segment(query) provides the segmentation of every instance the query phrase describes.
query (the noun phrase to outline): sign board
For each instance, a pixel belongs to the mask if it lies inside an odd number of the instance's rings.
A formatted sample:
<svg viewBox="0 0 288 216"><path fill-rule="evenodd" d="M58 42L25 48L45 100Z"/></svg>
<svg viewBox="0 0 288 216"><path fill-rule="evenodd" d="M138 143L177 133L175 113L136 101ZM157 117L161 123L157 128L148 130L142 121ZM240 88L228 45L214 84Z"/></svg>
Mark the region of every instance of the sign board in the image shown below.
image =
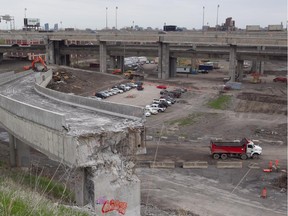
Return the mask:
<svg viewBox="0 0 288 216"><path fill-rule="evenodd" d="M24 25L27 26L40 27L40 19L36 18L24 18Z"/></svg>

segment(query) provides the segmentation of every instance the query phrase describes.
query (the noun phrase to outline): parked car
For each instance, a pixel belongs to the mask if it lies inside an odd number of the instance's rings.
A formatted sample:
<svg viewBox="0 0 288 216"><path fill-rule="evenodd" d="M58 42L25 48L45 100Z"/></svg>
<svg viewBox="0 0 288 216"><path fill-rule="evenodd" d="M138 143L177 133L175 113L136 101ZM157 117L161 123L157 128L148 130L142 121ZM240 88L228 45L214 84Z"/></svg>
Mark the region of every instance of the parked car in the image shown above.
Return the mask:
<svg viewBox="0 0 288 216"><path fill-rule="evenodd" d="M113 90L119 93L123 93L123 90L117 88L113 88L110 90Z"/></svg>
<svg viewBox="0 0 288 216"><path fill-rule="evenodd" d="M277 77L272 80L275 82L280 82L287 83L287 77Z"/></svg>
<svg viewBox="0 0 288 216"><path fill-rule="evenodd" d="M159 85L157 86L156 87L156 88L163 89L167 89L167 86L163 85Z"/></svg>
<svg viewBox="0 0 288 216"><path fill-rule="evenodd" d="M151 113L147 110L145 110L145 116L147 117L151 116Z"/></svg>
<svg viewBox="0 0 288 216"><path fill-rule="evenodd" d="M106 99L108 97L106 95L100 92L98 92L94 95L97 97L102 99Z"/></svg>
<svg viewBox="0 0 288 216"><path fill-rule="evenodd" d="M145 111L147 111L154 115L158 114L158 109L156 109L151 107L147 107L146 105ZM148 106L149 106L149 105L148 104Z"/></svg>
<svg viewBox="0 0 288 216"><path fill-rule="evenodd" d="M90 96L88 97L96 100L100 100L99 101L103 99L100 97L94 96Z"/></svg>
<svg viewBox="0 0 288 216"><path fill-rule="evenodd" d="M148 105L144 108L152 108L157 109L158 112L163 112L167 109L163 107L161 107L157 104L150 104L152 105Z"/></svg>

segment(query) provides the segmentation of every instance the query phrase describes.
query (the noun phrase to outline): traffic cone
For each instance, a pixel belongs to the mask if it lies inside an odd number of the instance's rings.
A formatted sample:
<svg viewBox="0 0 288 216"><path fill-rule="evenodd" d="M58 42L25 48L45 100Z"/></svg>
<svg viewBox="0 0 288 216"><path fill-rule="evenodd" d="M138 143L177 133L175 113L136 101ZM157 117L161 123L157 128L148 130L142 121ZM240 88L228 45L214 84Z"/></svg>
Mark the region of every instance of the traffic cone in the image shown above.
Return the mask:
<svg viewBox="0 0 288 216"><path fill-rule="evenodd" d="M275 160L275 165L277 168L279 164L279 160L277 160L279 159Z"/></svg>
<svg viewBox="0 0 288 216"><path fill-rule="evenodd" d="M262 190L261 194L261 198L266 199L267 197L267 189L264 187Z"/></svg>
<svg viewBox="0 0 288 216"><path fill-rule="evenodd" d="M269 169L272 169L273 163L271 160L269 163Z"/></svg>

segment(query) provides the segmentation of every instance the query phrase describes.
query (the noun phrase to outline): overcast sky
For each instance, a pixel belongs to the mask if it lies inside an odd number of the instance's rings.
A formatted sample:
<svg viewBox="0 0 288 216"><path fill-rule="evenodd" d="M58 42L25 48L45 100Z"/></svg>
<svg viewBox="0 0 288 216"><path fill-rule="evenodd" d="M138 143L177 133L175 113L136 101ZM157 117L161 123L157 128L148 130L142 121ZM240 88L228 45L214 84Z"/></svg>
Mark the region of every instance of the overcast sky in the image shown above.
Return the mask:
<svg viewBox="0 0 288 216"><path fill-rule="evenodd" d="M244 28L248 25L260 25L262 28L272 24L283 24L286 28L287 18L287 0L41 0L1 0L0 15L7 14L14 17L16 28L22 28L25 9L27 18L39 18L42 27L45 23L49 23L50 29L57 22L61 28L60 22L62 21L62 28L70 27L83 29L87 28L96 29L101 29L106 27L106 6L107 8L107 19L109 28L114 27L116 22L116 7L118 7L117 14L117 28L128 26L137 25L143 27L162 28L164 23L190 29L194 28L198 29L201 28L203 20L203 6L205 7L204 14L205 25L215 26L217 18L217 6L219 3L218 24L224 23L227 17L232 17L238 28ZM0 24L0 29L4 30L10 29L10 25L2 21Z"/></svg>

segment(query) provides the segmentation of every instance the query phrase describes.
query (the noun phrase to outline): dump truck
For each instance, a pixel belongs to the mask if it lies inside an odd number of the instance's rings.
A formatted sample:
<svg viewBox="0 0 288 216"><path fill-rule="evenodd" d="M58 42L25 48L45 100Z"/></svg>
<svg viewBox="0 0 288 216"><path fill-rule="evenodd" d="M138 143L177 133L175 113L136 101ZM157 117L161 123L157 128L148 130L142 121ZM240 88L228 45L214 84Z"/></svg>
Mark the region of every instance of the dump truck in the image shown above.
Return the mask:
<svg viewBox="0 0 288 216"><path fill-rule="evenodd" d="M243 138L240 142L239 140L231 141L217 141L211 140L211 144L210 148L212 157L216 160L220 158L224 160L228 158L229 157L238 157L242 159L242 160L246 160L248 158L254 158L252 159L258 158L262 153L262 148L258 145L254 144L252 141L247 139L248 138Z"/></svg>

